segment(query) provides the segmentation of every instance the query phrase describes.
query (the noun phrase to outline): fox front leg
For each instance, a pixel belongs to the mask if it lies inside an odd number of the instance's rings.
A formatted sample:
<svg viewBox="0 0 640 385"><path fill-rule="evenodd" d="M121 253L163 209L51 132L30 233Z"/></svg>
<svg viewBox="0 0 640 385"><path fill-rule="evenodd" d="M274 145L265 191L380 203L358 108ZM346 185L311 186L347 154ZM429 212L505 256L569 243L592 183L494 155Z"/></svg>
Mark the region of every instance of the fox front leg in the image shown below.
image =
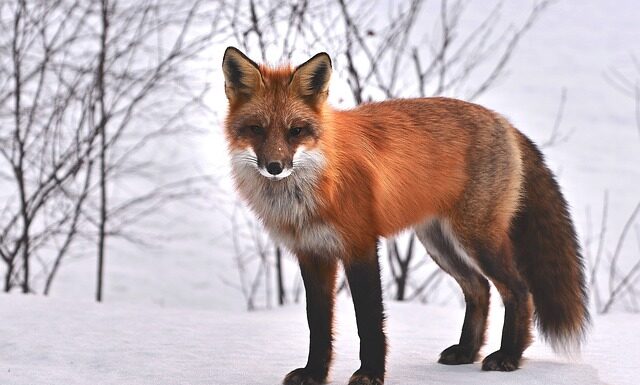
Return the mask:
<svg viewBox="0 0 640 385"><path fill-rule="evenodd" d="M288 374L283 381L283 385L310 385L323 384L326 380L332 358L332 347L333 337L332 333L337 263L335 259L316 257L303 258L299 257L299 262L306 293L307 317L310 333L309 353L306 367L296 369Z"/></svg>
<svg viewBox="0 0 640 385"><path fill-rule="evenodd" d="M358 333L360 340L360 354L361 366L350 378L349 385L380 385L384 383L386 353L386 338L384 332L384 316L379 265L377 253L377 247L373 246L363 257L345 264L345 269L355 308Z"/></svg>

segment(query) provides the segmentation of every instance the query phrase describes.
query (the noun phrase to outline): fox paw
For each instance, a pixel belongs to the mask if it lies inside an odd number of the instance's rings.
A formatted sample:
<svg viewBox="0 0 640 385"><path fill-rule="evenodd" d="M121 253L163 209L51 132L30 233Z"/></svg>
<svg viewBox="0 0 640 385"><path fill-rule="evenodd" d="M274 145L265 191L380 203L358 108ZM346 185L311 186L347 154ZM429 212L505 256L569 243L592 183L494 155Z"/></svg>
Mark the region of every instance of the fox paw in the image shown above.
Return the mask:
<svg viewBox="0 0 640 385"><path fill-rule="evenodd" d="M442 352L438 361L439 363L447 365L453 365L468 364L473 363L476 359L477 353L472 352L470 349L464 346L456 344L449 347Z"/></svg>
<svg viewBox="0 0 640 385"><path fill-rule="evenodd" d="M286 375L283 381L283 385L319 385L324 384L324 380L312 375L306 368L298 368Z"/></svg>
<svg viewBox="0 0 640 385"><path fill-rule="evenodd" d="M349 381L348 385L384 385L384 380L382 376L379 376L369 372L361 370L357 370L351 377Z"/></svg>
<svg viewBox="0 0 640 385"><path fill-rule="evenodd" d="M482 363L482 370L487 371L513 371L519 368L520 358L499 350L492 353L485 358Z"/></svg>

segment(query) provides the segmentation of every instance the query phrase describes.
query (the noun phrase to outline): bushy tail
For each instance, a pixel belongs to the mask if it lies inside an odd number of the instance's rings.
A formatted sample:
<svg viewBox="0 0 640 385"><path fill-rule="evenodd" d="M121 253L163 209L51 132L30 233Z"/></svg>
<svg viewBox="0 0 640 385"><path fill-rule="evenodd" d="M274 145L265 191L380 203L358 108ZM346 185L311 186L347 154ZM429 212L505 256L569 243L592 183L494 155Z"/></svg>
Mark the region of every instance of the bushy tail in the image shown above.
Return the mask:
<svg viewBox="0 0 640 385"><path fill-rule="evenodd" d="M535 319L538 327L544 337L556 352L568 354L577 353L584 340L589 321L588 302L583 259L580 252L574 227L569 214L567 204L552 173L546 166L542 155L536 146L524 135L519 134L519 142L523 159L524 185L521 207L512 225L511 235L516 251L517 263L529 286L535 306Z"/></svg>

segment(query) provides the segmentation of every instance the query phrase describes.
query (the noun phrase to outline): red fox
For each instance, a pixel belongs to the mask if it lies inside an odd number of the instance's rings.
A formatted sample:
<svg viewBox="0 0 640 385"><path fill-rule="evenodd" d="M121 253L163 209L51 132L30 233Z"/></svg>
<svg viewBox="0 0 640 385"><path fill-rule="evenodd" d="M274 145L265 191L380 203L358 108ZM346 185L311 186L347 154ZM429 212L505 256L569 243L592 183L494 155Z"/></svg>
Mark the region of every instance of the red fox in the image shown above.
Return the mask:
<svg viewBox="0 0 640 385"><path fill-rule="evenodd" d="M377 241L411 228L436 263L460 284L467 305L459 342L443 350L438 362L449 365L474 363L485 340L491 280L499 292L505 307L501 347L483 359L482 370L511 371L518 368L523 351L531 342L531 325L533 315L541 332L555 349L565 350L582 344L589 321L583 261L565 199L536 145L501 116L479 105L447 98L400 99L362 105L350 110L336 110L326 102L332 65L329 55L321 52L296 68L285 66L275 68L256 64L236 48L228 47L222 60L226 94L230 105L224 127L231 157L232 173L237 191L262 221L269 234L296 254L305 288L310 341L307 365L286 375L284 385L320 384L326 381L332 357L332 327L338 262L343 265L354 302L360 346L361 367L350 377L349 385L384 384L386 343Z"/></svg>

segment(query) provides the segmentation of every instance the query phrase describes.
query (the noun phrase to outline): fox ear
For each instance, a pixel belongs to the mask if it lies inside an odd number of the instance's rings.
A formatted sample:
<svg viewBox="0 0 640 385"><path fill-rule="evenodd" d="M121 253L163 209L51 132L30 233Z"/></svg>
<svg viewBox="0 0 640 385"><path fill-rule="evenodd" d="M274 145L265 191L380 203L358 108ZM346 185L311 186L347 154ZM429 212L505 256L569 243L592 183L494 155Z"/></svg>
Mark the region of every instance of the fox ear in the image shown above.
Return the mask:
<svg viewBox="0 0 640 385"><path fill-rule="evenodd" d="M242 99L248 98L259 90L263 85L262 76L259 69L259 66L235 47L228 47L224 52L222 67L225 79L225 93L228 99L232 103Z"/></svg>
<svg viewBox="0 0 640 385"><path fill-rule="evenodd" d="M332 70L331 59L327 53L323 52L317 54L306 62L296 68L292 76L291 85L294 92L304 99L313 104L319 103L325 100L328 94L329 82Z"/></svg>

